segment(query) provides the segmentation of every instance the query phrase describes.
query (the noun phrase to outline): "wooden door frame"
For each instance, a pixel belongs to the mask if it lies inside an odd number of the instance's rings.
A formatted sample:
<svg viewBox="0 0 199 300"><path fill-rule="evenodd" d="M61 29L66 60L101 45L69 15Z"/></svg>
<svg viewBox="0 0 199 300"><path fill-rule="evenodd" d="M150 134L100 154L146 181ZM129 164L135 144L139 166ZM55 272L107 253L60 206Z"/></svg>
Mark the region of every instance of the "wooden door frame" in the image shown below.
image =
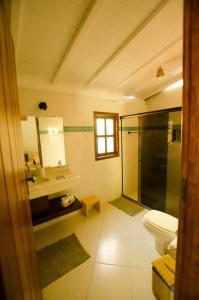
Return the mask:
<svg viewBox="0 0 199 300"><path fill-rule="evenodd" d="M8 0L0 0L0 193L0 227L1 231L0 236L0 298L8 300L16 299L17 300L41 300L42 296L38 273L35 241L34 239L27 185L26 179L21 129L17 82L16 77L16 70L14 54L14 48L10 28L10 24L6 6Z"/></svg>
<svg viewBox="0 0 199 300"><path fill-rule="evenodd" d="M178 244L176 271L175 296L175 300L195 300L199 299L199 0L184 0L184 37L183 73L184 80L183 95L183 132L182 155L182 182L179 221Z"/></svg>

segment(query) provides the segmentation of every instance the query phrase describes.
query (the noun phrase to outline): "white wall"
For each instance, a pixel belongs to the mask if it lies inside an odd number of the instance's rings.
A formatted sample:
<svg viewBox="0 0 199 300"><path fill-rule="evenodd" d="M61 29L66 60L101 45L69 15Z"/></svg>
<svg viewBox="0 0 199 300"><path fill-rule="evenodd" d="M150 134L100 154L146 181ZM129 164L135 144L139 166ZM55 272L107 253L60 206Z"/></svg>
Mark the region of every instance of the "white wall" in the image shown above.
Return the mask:
<svg viewBox="0 0 199 300"><path fill-rule="evenodd" d="M155 96L146 102L142 99L124 104L85 97L81 97L70 95L34 90L19 88L19 94L21 115L50 116L54 116L63 117L64 122L64 126L93 126L93 111L102 111L117 112L121 115L127 115L147 111L180 106L182 101L182 89L166 91ZM65 142L66 160L72 170L81 175L80 184L73 192L80 198L93 194L97 195L103 201L109 201L121 195L121 156L114 158L99 161L95 161L94 150L94 143L93 132L65 132ZM48 106L47 111L40 111L37 104L41 101L46 101Z"/></svg>
<svg viewBox="0 0 199 300"><path fill-rule="evenodd" d="M136 100L128 103L124 105L124 107L123 111L124 115L140 113L141 112L149 111L158 110L177 107L182 106L182 88L176 88L176 89L164 91L150 98L150 99L146 101L139 99L141 100Z"/></svg>
<svg viewBox="0 0 199 300"><path fill-rule="evenodd" d="M94 132L65 132L65 142L66 160L73 172L80 174L80 184L73 191L80 199L93 194L97 195L102 201L109 201L121 195L121 157L95 161L94 144ZM115 103L91 98L71 96L73 95L60 94L35 90L25 89L20 88L19 91L20 107L21 115L52 116L63 117L64 126L93 126L93 111L100 111L117 112L123 115L123 104ZM48 108L45 112L38 109L38 102L43 101L47 102Z"/></svg>
<svg viewBox="0 0 199 300"><path fill-rule="evenodd" d="M139 113L143 112L148 111L148 107L145 101L141 99L137 100L136 100L129 102L125 103L124 106L123 111L123 115L127 115Z"/></svg>
<svg viewBox="0 0 199 300"><path fill-rule="evenodd" d="M149 111L156 110L171 108L182 106L182 88L175 88L177 89L167 90L166 92L166 90L161 93L160 93L146 101L147 106Z"/></svg>

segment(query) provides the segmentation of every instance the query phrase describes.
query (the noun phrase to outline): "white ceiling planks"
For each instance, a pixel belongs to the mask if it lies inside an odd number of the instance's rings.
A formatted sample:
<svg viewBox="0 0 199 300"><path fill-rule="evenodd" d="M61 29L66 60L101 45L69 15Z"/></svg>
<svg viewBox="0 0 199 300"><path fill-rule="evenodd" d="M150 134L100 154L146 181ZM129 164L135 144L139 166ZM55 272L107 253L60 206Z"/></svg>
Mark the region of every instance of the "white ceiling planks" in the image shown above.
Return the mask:
<svg viewBox="0 0 199 300"><path fill-rule="evenodd" d="M29 1L23 0L23 15L19 45L17 66L18 72L35 74L35 76L42 76L50 78L60 58L63 54L63 49L67 43L69 43L74 33L74 29L78 26L83 14L86 10L90 0L69 0L71 1L61 0L57 1L51 0L31 0Z"/></svg>
<svg viewBox="0 0 199 300"><path fill-rule="evenodd" d="M139 64L137 68L135 69L128 75L120 81L115 85L112 91L121 90L128 91L128 93L131 91L137 92L142 89L142 85L143 79L149 81L150 81L151 77L157 81L158 80L156 77L157 70L160 66L160 65L164 68L165 76L160 78L163 80L167 80L168 72L168 61L175 59L175 64L173 64L173 71L180 66L182 66L182 39L183 38L179 37L170 44L163 48L160 48L159 51L155 53L155 55L149 57L148 60L143 60L143 63ZM178 57L178 60L175 58Z"/></svg>
<svg viewBox="0 0 199 300"><path fill-rule="evenodd" d="M103 0L91 0L91 1L79 24L74 32L74 33L71 39L67 45L65 50L63 56L59 62L55 71L51 79L51 83L55 82L63 77L64 73L66 73L66 66L68 65L71 58L76 51L77 56L79 52L78 47L78 46L83 38L85 30L86 32L91 25L92 27L92 22L100 8L102 6Z"/></svg>
<svg viewBox="0 0 199 300"><path fill-rule="evenodd" d="M119 55L114 58L98 76L97 81L95 77L95 84L101 81L107 82L107 86L114 88L121 87L122 83L125 82L131 78L130 74L136 75L136 70L147 62L151 60L162 52L167 51L168 46L171 47L181 39L182 39L182 32L176 33L175 28L179 27L179 20L176 18L171 18L169 26L167 25L169 14L173 7L172 2L173 1L169 1L167 5L162 8L157 15L154 16L151 20L128 44L125 48L123 48ZM147 63L146 66L147 69Z"/></svg>
<svg viewBox="0 0 199 300"><path fill-rule="evenodd" d="M12 27L16 50L18 79L20 87L32 88L81 95L91 95L109 100L120 101L122 96L131 93L138 97L146 97L150 95L182 75L182 30L183 0L69 0L12 0ZM165 76L160 80L156 78L156 70L161 64L165 71Z"/></svg>
<svg viewBox="0 0 199 300"><path fill-rule="evenodd" d="M147 84L149 88L149 95L151 88L153 91L154 86L158 88L160 83L163 84L171 81L173 76L180 75L182 74L182 44L180 39L176 44L175 42L171 48L171 46L166 49L162 50L159 55L155 55L147 61L143 61L143 65L141 65L123 81L112 90L113 93L119 90L125 94L135 94L140 97L144 97L148 95L143 93L145 85ZM160 62L161 60L161 65L165 72L165 76L156 78L157 70L160 66Z"/></svg>
<svg viewBox="0 0 199 300"><path fill-rule="evenodd" d="M121 45L131 33L133 29L137 27L153 8L153 5L157 3L157 0L149 1L109 0L110 1L105 0L102 5L91 25L88 29L80 43L78 48L65 71L66 77L68 73L79 74L86 83L90 77L92 77L98 69L100 69L107 60Z"/></svg>

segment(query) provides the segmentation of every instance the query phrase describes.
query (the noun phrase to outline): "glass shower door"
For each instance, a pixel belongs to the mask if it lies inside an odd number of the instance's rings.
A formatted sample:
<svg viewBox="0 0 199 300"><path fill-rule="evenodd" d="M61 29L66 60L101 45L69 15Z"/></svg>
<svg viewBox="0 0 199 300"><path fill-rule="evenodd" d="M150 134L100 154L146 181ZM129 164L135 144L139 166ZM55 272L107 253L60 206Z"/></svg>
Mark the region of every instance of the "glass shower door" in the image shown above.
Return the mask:
<svg viewBox="0 0 199 300"><path fill-rule="evenodd" d="M122 173L123 177L122 184L123 187L122 194L136 201L138 201L138 119L136 116L135 118L131 118L123 119L122 122Z"/></svg>
<svg viewBox="0 0 199 300"><path fill-rule="evenodd" d="M156 112L143 115L130 116L122 118L122 167L122 194L127 197L141 204L150 208L166 212L174 216L178 216L179 203L181 163L181 110L177 109L172 111Z"/></svg>
<svg viewBox="0 0 199 300"><path fill-rule="evenodd" d="M139 117L139 127L141 134L140 133L139 144L140 159L139 170L139 199L142 204L151 208L163 211L165 211L166 203L166 192L167 170L167 153L168 119L169 113L162 113L160 114L156 114L143 116Z"/></svg>

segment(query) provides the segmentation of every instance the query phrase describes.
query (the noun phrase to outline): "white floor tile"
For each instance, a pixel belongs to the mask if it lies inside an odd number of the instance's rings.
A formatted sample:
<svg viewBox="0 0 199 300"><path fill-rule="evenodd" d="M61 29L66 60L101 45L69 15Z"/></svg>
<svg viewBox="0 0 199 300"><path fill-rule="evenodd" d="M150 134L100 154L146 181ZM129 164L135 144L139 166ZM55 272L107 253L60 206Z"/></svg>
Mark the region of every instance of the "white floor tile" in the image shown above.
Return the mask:
<svg viewBox="0 0 199 300"><path fill-rule="evenodd" d="M130 281L130 269L125 267L115 266L100 264L95 264L90 285L88 292L87 300L131 300Z"/></svg>
<svg viewBox="0 0 199 300"><path fill-rule="evenodd" d="M143 217L146 212L142 212L137 215L133 217L129 220L128 219L127 230L127 236L131 238L141 239L154 240L154 239L153 235L148 232L145 228L142 222Z"/></svg>
<svg viewBox="0 0 199 300"><path fill-rule="evenodd" d="M122 237L126 237L128 236L127 231L128 225L128 221L132 218L125 213L113 206L114 205L109 204L104 215L104 217L101 230L101 235L103 236Z"/></svg>
<svg viewBox="0 0 199 300"><path fill-rule="evenodd" d="M147 210L145 210L133 217L126 214L109 203L102 204L102 211L100 213L93 209L89 210L89 214L87 218L83 215L77 215L35 232L35 237L38 250L39 249L71 234L75 233L84 248L92 257L84 263L55 281L43 290L44 300L113 300L154 300L151 285L151 262L159 256L155 249L153 236L149 234L142 224L142 219Z"/></svg>
<svg viewBox="0 0 199 300"><path fill-rule="evenodd" d="M76 234L77 237L84 248L89 254L90 255L92 260L96 258L95 257L99 240L99 238L98 236L82 234Z"/></svg>
<svg viewBox="0 0 199 300"><path fill-rule="evenodd" d="M129 241L130 261L129 264L131 267L142 268L151 268L151 262L155 259L159 257L159 254L156 252L155 247L154 241L147 240L131 239Z"/></svg>
<svg viewBox="0 0 199 300"><path fill-rule="evenodd" d="M101 218L97 216L92 217L92 216L87 217L87 218L83 216L83 218L86 218L81 222L81 226L78 227L75 231L75 232L85 234L95 235L99 235L101 230L102 222L102 218Z"/></svg>
<svg viewBox="0 0 199 300"><path fill-rule="evenodd" d="M55 281L45 288L43 290L43 299L46 300L85 300L87 292L91 274L92 268L93 266L91 262L87 261L76 268Z"/></svg>
<svg viewBox="0 0 199 300"><path fill-rule="evenodd" d="M109 218L105 218L103 224L102 223L101 234L102 236L123 237L127 237L127 230L128 222L125 218L121 217L116 217L110 216Z"/></svg>
<svg viewBox="0 0 199 300"><path fill-rule="evenodd" d="M116 265L127 266L129 265L129 240L124 238L105 237L101 237L99 241L99 243L95 261L99 263L110 264Z"/></svg>
<svg viewBox="0 0 199 300"><path fill-rule="evenodd" d="M150 269L132 268L131 271L131 283L132 299L135 300L154 300L156 299L152 291L152 270Z"/></svg>

